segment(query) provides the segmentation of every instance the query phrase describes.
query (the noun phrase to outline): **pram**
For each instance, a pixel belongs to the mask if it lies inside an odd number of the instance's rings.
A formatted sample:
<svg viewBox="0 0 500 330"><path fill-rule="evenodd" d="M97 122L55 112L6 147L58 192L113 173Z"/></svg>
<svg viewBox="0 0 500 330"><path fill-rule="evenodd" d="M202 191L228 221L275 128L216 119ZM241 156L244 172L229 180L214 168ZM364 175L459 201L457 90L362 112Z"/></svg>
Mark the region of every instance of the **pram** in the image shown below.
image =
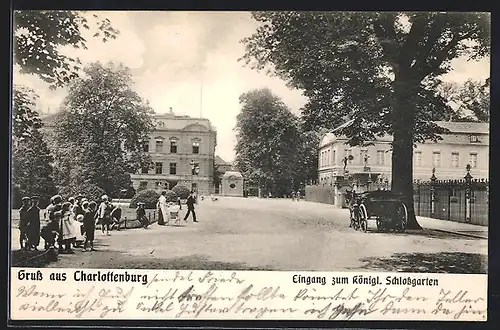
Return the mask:
<svg viewBox="0 0 500 330"><path fill-rule="evenodd" d="M173 224L175 226L180 226L180 208L178 205L174 204L174 205L169 206L167 210L169 219L169 223L171 220Z"/></svg>

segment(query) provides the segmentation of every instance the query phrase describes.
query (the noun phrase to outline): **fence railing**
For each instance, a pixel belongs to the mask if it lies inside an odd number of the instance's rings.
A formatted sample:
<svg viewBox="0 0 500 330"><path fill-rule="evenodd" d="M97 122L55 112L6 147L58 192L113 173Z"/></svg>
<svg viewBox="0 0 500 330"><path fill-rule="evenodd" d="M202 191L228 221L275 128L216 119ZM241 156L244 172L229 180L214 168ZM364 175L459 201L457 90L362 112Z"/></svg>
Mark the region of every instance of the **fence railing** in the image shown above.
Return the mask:
<svg viewBox="0 0 500 330"><path fill-rule="evenodd" d="M413 187L414 197L413 195L415 214L418 216L428 217L437 219L488 226L489 210L489 184L488 180L480 179L482 180L474 179L470 174L470 166L467 165L465 179L457 180L439 180L435 175L435 170L433 169L432 175L428 181L414 181ZM305 196L308 201L330 204L339 204L345 206L344 203L336 203L335 199L340 197L336 193L335 185L313 185L306 186L306 192ZM356 189L357 192L368 190L386 189L387 185L374 183L364 189Z"/></svg>

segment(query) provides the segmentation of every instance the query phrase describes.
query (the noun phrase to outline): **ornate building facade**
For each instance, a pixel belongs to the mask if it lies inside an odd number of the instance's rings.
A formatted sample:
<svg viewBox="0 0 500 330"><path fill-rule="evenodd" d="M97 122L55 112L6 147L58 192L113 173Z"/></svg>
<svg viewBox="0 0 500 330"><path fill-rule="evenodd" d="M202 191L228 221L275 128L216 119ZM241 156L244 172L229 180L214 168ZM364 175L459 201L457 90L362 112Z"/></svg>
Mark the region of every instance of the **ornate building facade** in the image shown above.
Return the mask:
<svg viewBox="0 0 500 330"><path fill-rule="evenodd" d="M487 179L489 174L489 123L443 122L435 122L440 126L448 129L450 133L442 134L442 140L435 142L418 143L413 151L413 179L425 181L429 180L432 174L432 169L435 168L435 176L440 180L459 180L464 178L467 164L471 165L470 174L477 179ZM392 153L391 148L392 136L386 136L375 141L368 147L350 147L344 143L348 140L346 138L335 135L335 131L324 135L319 146L319 160L318 177L320 185L331 185L339 178L343 178L347 175L351 176L362 185L376 181L390 183L391 179ZM344 170L343 160L346 156L348 159Z"/></svg>
<svg viewBox="0 0 500 330"><path fill-rule="evenodd" d="M149 140L143 144L144 151L149 153L152 159L152 168L145 168L131 175L134 189L144 188L158 190L171 189L177 184L182 184L201 194L213 193L214 158L216 143L216 130L209 120L204 118L194 118L187 116L178 116L171 112L166 114L159 114L155 116L157 125Z"/></svg>

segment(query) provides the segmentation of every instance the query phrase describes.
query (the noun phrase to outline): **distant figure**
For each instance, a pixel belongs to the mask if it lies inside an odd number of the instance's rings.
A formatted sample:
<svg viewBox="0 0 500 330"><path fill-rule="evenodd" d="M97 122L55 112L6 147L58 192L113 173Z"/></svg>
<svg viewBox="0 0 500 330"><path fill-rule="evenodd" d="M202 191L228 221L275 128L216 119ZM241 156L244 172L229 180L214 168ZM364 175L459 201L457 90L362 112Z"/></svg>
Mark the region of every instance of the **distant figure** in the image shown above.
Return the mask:
<svg viewBox="0 0 500 330"><path fill-rule="evenodd" d="M291 194L292 201L295 201L296 194L295 191L292 191Z"/></svg>
<svg viewBox="0 0 500 330"><path fill-rule="evenodd" d="M296 200L299 201L300 201L301 195L300 191L298 190L297 189L296 196Z"/></svg>
<svg viewBox="0 0 500 330"><path fill-rule="evenodd" d="M28 242L28 248L38 251L38 246L40 243L40 231L41 227L40 218L40 209L38 206L39 200L39 196L32 196L31 199L32 204L30 208L29 208L27 212L28 222L28 230L27 234Z"/></svg>
<svg viewBox="0 0 500 330"><path fill-rule="evenodd" d="M182 206L181 199L180 197L177 197L177 202L179 206L179 209L182 210Z"/></svg>
<svg viewBox="0 0 500 330"><path fill-rule="evenodd" d="M22 200L22 205L20 209L19 208L19 213L20 221L19 219L20 241L20 246L23 250L28 248L28 236L29 216L28 211L30 207L29 203L31 198L27 197L23 197Z"/></svg>
<svg viewBox="0 0 500 330"><path fill-rule="evenodd" d="M188 210L183 220L187 222L187 219L191 213L193 217L193 222L198 222L196 218L195 208L194 206L196 202L196 198L194 194L194 191L191 191L191 193L189 197L187 198L187 202L186 202Z"/></svg>

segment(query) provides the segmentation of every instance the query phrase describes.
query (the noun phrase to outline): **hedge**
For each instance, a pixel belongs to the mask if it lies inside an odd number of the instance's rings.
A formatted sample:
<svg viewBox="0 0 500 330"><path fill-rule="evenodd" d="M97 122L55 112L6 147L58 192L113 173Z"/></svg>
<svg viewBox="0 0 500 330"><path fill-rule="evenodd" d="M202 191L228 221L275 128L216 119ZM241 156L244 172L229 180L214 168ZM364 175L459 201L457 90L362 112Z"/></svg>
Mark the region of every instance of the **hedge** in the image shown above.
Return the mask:
<svg viewBox="0 0 500 330"><path fill-rule="evenodd" d="M160 196L156 191L152 190L140 190L132 199L130 205L131 208L136 208L138 203L140 202L145 203L145 208L148 209L155 209L157 203Z"/></svg>
<svg viewBox="0 0 500 330"><path fill-rule="evenodd" d="M189 197L190 193L191 192L189 188L183 185L176 185L172 190L176 195L176 196L181 198L182 199L186 199Z"/></svg>

